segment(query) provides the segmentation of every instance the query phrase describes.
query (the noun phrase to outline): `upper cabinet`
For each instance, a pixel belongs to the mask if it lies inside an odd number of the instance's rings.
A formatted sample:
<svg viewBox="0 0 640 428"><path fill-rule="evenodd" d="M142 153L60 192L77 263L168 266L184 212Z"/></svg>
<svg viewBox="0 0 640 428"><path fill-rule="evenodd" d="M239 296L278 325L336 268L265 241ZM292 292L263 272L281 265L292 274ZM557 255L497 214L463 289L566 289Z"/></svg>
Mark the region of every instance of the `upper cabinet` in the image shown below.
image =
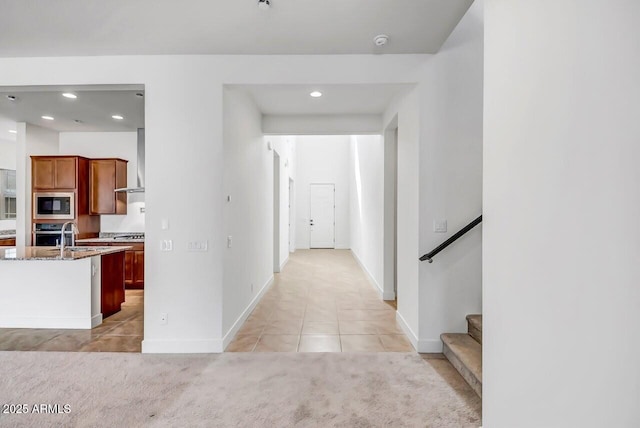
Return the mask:
<svg viewBox="0 0 640 428"><path fill-rule="evenodd" d="M77 157L39 156L32 156L32 185L33 189L44 189L48 190L57 189L71 190L77 188Z"/></svg>
<svg viewBox="0 0 640 428"><path fill-rule="evenodd" d="M127 187L127 161L120 159L92 159L90 162L90 194L89 198L90 206L90 214L94 215L99 214L127 214L127 195L123 192L114 192L115 189L120 188Z"/></svg>

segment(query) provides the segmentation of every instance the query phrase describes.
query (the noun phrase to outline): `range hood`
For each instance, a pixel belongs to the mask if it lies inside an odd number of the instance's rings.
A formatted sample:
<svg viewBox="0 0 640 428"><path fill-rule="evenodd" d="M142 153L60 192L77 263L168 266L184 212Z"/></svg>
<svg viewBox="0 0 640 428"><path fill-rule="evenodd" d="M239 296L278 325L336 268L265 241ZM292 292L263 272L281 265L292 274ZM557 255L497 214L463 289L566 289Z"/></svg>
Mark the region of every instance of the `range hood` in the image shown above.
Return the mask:
<svg viewBox="0 0 640 428"><path fill-rule="evenodd" d="M137 187L132 187L120 188L113 190L116 192L139 193L144 193L145 191L144 183L145 179L145 129L140 127L137 131Z"/></svg>

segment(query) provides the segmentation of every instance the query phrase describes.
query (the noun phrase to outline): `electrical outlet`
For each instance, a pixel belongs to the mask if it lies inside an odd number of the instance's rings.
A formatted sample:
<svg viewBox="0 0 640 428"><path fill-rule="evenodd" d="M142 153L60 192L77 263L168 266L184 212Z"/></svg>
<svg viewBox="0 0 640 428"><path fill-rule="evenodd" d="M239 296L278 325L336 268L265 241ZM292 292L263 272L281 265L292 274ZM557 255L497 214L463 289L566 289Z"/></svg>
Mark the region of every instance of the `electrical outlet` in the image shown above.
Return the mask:
<svg viewBox="0 0 640 428"><path fill-rule="evenodd" d="M141 215L143 213L145 213L145 207L140 207L140 211Z"/></svg>
<svg viewBox="0 0 640 428"><path fill-rule="evenodd" d="M233 238L230 234L227 238L227 247L230 248L232 247L233 239Z"/></svg>
<svg viewBox="0 0 640 428"><path fill-rule="evenodd" d="M160 323L161 325L165 325L168 324L168 314L166 313L161 313L160 316Z"/></svg>
<svg viewBox="0 0 640 428"><path fill-rule="evenodd" d="M434 220L433 225L433 231L437 233L446 233L447 231L447 221L445 220Z"/></svg>
<svg viewBox="0 0 640 428"><path fill-rule="evenodd" d="M161 240L161 251L172 251L172 240Z"/></svg>

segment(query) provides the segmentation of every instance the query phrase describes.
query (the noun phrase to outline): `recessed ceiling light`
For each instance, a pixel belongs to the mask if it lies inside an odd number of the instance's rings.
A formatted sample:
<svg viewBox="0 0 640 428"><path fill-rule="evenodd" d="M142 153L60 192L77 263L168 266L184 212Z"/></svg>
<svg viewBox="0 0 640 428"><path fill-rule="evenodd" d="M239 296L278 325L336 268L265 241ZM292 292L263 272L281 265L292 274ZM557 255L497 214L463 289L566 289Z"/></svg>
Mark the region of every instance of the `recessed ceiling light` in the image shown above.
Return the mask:
<svg viewBox="0 0 640 428"><path fill-rule="evenodd" d="M48 120L54 120L54 118L52 116L44 115L40 117L43 119Z"/></svg>
<svg viewBox="0 0 640 428"><path fill-rule="evenodd" d="M144 97L144 94L140 92L136 93L135 95L140 98Z"/></svg>
<svg viewBox="0 0 640 428"><path fill-rule="evenodd" d="M258 7L262 10L268 10L270 7L270 0L258 0Z"/></svg>
<svg viewBox="0 0 640 428"><path fill-rule="evenodd" d="M9 130L8 132L13 134L17 134L17 131L15 130Z"/></svg>
<svg viewBox="0 0 640 428"><path fill-rule="evenodd" d="M63 93L62 96L66 98L72 99L76 99L77 97L78 96L72 93Z"/></svg>
<svg viewBox="0 0 640 428"><path fill-rule="evenodd" d="M112 115L112 118L116 120L123 120L124 118L123 116L119 115Z"/></svg>
<svg viewBox="0 0 640 428"><path fill-rule="evenodd" d="M13 101L17 100L17 97L14 95L7 95L7 99L10 99L8 100Z"/></svg>
<svg viewBox="0 0 640 428"><path fill-rule="evenodd" d="M310 96L316 98L321 97L322 95L322 93L318 91L314 91L310 93Z"/></svg>
<svg viewBox="0 0 640 428"><path fill-rule="evenodd" d="M79 124L83 123L82 120L76 119L74 119L74 122Z"/></svg>

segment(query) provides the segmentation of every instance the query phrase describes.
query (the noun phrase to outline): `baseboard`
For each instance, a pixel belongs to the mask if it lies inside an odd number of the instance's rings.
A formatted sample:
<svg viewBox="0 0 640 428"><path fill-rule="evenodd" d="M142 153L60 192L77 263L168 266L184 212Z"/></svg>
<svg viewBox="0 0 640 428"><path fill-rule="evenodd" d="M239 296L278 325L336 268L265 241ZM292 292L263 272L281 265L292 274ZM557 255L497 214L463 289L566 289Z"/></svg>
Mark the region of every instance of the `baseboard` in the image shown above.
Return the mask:
<svg viewBox="0 0 640 428"><path fill-rule="evenodd" d="M419 352L419 345L418 347L419 341L417 335L415 334L399 311L396 311L396 320L411 343L414 348Z"/></svg>
<svg viewBox="0 0 640 428"><path fill-rule="evenodd" d="M158 340L144 339L142 342L142 353L174 354L199 353L219 353L223 352L222 340L218 339L206 340Z"/></svg>
<svg viewBox="0 0 640 428"><path fill-rule="evenodd" d="M417 348L419 353L443 353L443 344L441 340L437 339L420 339L418 342L418 346Z"/></svg>
<svg viewBox="0 0 640 428"><path fill-rule="evenodd" d="M224 336L222 340L222 352L229 344L233 339L248 317L255 308L257 304L262 298L271 285L273 284L274 278L272 275L269 279L262 287L251 302Z"/></svg>
<svg viewBox="0 0 640 428"><path fill-rule="evenodd" d="M351 249L351 253L361 268L365 273L370 283L372 284L383 300L394 300L395 296L393 299L388 299L384 298L384 294L383 290L372 275L367 268L363 263L355 252Z"/></svg>
<svg viewBox="0 0 640 428"><path fill-rule="evenodd" d="M382 294L383 300L387 301L391 301L396 300L396 296L395 292L391 291L392 292L383 292Z"/></svg>
<svg viewBox="0 0 640 428"><path fill-rule="evenodd" d="M283 267L285 267L289 260L289 256L287 256L285 260L281 263L280 268L279 266L280 272L285 268Z"/></svg>
<svg viewBox="0 0 640 428"><path fill-rule="evenodd" d="M334 249L341 250L350 250L350 246L346 245L336 245L335 244Z"/></svg>
<svg viewBox="0 0 640 428"><path fill-rule="evenodd" d="M68 318L62 317L18 317L10 316L8 317L0 317L0 328L28 328L51 329L91 329L93 320L91 317Z"/></svg>
<svg viewBox="0 0 640 428"><path fill-rule="evenodd" d="M103 318L102 313L95 315L91 318L91 328L95 327L101 324L102 324Z"/></svg>

